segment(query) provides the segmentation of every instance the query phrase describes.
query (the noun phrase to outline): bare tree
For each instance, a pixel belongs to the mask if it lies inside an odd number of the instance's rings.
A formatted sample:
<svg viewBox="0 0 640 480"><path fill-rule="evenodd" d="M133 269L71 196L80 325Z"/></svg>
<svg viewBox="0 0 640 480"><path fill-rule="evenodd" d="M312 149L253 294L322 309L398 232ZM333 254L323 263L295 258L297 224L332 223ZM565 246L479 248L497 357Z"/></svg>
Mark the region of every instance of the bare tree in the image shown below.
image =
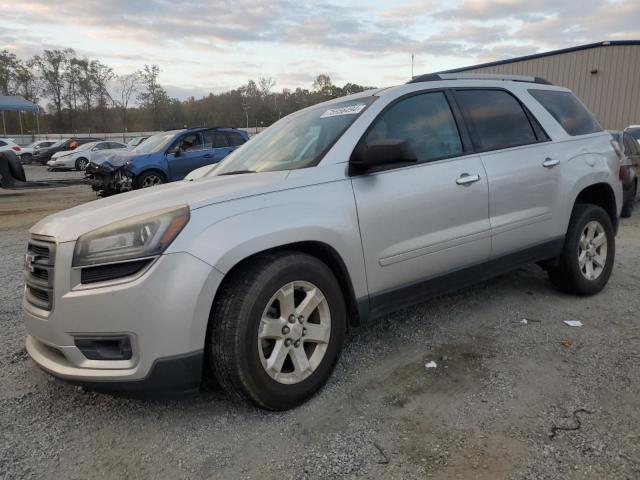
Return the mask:
<svg viewBox="0 0 640 480"><path fill-rule="evenodd" d="M162 122L160 116L161 111L169 104L169 98L164 88L159 84L158 79L160 72L160 68L156 65L144 65L141 75L141 82L143 89L136 97L143 107L150 109L152 116L153 129L162 128Z"/></svg>
<svg viewBox="0 0 640 480"><path fill-rule="evenodd" d="M12 92L12 85L15 78L15 71L19 62L15 54L5 49L0 52L0 93L4 95L10 95Z"/></svg>
<svg viewBox="0 0 640 480"><path fill-rule="evenodd" d="M115 91L113 96L111 96L112 102L119 110L124 129L127 130L127 116L131 101L138 92L141 86L142 76L141 71L136 71L132 73L123 75L119 75L115 77Z"/></svg>
<svg viewBox="0 0 640 480"><path fill-rule="evenodd" d="M258 82L258 87L260 95L265 100L270 94L272 89L276 84L275 80L272 79L272 77L259 77Z"/></svg>
<svg viewBox="0 0 640 480"><path fill-rule="evenodd" d="M63 100L65 82L64 75L69 62L69 58L75 53L72 49L59 50L44 50L43 55L34 57L35 64L38 68L42 80L43 92L50 98L54 105L59 126L62 126L63 120L62 116Z"/></svg>

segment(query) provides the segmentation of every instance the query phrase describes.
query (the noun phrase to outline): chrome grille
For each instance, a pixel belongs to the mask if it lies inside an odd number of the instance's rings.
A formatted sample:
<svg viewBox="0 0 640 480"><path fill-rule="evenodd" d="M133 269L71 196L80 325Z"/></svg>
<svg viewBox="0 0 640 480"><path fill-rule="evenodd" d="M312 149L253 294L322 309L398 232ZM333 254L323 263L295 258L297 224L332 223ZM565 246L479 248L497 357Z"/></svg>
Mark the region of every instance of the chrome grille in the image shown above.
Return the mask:
<svg viewBox="0 0 640 480"><path fill-rule="evenodd" d="M55 257L55 243L32 238L28 243L27 253L25 257L25 269L26 299L29 303L41 309L49 311L53 308L53 288Z"/></svg>

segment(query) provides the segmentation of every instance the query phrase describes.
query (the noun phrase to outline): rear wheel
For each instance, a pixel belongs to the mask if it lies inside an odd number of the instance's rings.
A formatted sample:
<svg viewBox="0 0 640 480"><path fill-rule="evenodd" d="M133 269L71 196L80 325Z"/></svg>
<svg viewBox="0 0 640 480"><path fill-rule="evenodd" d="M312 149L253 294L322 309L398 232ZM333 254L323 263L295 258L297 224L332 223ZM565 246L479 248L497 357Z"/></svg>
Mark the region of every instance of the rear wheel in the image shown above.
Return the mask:
<svg viewBox="0 0 640 480"><path fill-rule="evenodd" d="M276 253L257 257L245 266L238 269L225 281L213 310L208 343L210 363L215 379L231 395L254 403L263 408L274 410L285 410L301 404L321 387L329 377L339 356L344 340L346 325L346 311L342 294L335 276L325 264L313 257L298 253Z"/></svg>
<svg viewBox="0 0 640 480"><path fill-rule="evenodd" d="M20 159L22 164L31 164L32 162L32 154L26 153L22 155L21 155Z"/></svg>
<svg viewBox="0 0 640 480"><path fill-rule="evenodd" d="M75 165L75 169L78 171L84 171L88 165L88 161L85 157L81 157L76 160Z"/></svg>
<svg viewBox="0 0 640 480"><path fill-rule="evenodd" d="M143 173L137 177L136 182L137 188L146 188L156 186L165 183L165 179L163 175L158 172L153 171L143 172Z"/></svg>
<svg viewBox="0 0 640 480"><path fill-rule="evenodd" d="M609 215L600 207L589 204L578 204L574 209L566 236L563 252L559 259L559 264L548 269L552 282L562 290L571 293L581 295L592 295L598 293L606 284L609 278L613 267L615 255L615 239L613 227Z"/></svg>

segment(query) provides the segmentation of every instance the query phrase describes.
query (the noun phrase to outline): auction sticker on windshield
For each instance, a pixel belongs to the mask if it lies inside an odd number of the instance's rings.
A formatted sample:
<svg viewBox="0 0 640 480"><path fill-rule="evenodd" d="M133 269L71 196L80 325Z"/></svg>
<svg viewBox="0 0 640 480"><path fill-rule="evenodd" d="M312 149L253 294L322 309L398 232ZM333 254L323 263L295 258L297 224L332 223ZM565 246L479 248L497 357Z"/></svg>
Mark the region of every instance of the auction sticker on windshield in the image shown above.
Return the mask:
<svg viewBox="0 0 640 480"><path fill-rule="evenodd" d="M319 118L324 118L343 115L352 115L360 113L366 106L365 104L358 104L349 106L330 109L324 112Z"/></svg>

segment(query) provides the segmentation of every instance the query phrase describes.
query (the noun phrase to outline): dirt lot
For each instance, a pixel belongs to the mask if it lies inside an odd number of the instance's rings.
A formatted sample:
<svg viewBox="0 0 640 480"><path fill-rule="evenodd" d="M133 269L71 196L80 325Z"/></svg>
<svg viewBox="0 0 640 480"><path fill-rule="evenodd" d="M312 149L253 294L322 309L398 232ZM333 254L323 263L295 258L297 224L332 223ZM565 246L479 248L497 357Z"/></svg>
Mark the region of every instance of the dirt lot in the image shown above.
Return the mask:
<svg viewBox="0 0 640 480"><path fill-rule="evenodd" d="M352 332L339 365L327 386L307 404L289 413L269 413L228 401L221 392L209 389L186 399L154 402L118 398L86 392L53 379L38 369L27 357L23 347L25 332L21 317L23 255L29 226L49 213L95 198L86 186L0 193L0 436L0 479L45 478L225 478L281 479L352 478L445 479L640 478L640 213L623 222L617 241L617 262L608 288L593 298L576 298L556 292L542 271L534 266L394 314ZM580 319L585 326L572 329L562 321ZM35 165L26 172L31 179L45 171ZM438 363L435 369L424 368L431 359ZM78 175L53 173L55 177Z"/></svg>

